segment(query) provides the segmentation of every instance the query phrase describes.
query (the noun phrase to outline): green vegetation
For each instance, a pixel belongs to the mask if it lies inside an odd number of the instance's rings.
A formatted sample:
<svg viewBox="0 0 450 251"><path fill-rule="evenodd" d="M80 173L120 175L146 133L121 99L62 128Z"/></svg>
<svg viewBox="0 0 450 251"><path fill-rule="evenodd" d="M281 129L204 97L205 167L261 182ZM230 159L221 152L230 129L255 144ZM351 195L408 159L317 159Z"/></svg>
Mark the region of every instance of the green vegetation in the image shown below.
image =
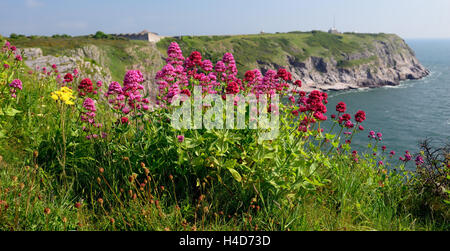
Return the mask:
<svg viewBox="0 0 450 251"><path fill-rule="evenodd" d="M312 116L312 112L302 113L297 119L289 105L280 104L281 120L279 137L271 141L258 142L258 136L265 130L175 130L170 123L171 109L141 110L127 113L114 109L99 95L91 92L83 96L78 90L80 79L65 84L74 89L62 88L55 75L28 74L23 62L14 59L10 51L0 54L0 60L10 66L0 68L0 230L10 231L29 230L159 230L340 230L450 230L448 194L450 155L447 147L435 158L433 149L424 150L421 173L405 172L405 164L389 157L373 139L366 152L354 153L345 140L350 139L342 133L344 128L335 122L337 131L321 132L319 122L300 132L297 122ZM95 122L103 124L100 128L80 119L87 112L87 96L95 105ZM114 49L110 40L97 40L86 38L74 38L84 41L97 41L98 46ZM8 86L16 79L21 80L20 88ZM255 43L272 43L270 39L259 39ZM327 44L319 38L317 43ZM351 46L345 47L341 50L350 50ZM199 84L191 79L190 84ZM232 38L225 38L231 43ZM19 40L23 43L32 41Z"/></svg>

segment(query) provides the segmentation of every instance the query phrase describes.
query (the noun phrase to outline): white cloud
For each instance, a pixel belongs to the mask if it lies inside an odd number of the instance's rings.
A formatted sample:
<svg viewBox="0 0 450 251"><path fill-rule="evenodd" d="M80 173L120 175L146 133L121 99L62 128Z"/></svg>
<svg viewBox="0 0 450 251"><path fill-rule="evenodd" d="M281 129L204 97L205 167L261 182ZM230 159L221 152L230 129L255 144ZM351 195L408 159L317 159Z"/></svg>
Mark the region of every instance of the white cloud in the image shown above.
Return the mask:
<svg viewBox="0 0 450 251"><path fill-rule="evenodd" d="M31 8L33 8L43 6L43 3L37 0L26 0L25 3L26 7Z"/></svg>

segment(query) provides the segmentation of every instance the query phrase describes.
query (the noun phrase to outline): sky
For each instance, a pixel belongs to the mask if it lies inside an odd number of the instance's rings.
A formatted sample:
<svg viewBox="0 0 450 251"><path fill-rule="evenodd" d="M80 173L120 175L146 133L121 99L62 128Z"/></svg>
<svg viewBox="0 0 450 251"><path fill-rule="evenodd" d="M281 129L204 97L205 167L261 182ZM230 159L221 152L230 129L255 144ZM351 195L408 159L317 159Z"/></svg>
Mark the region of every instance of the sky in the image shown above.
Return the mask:
<svg viewBox="0 0 450 251"><path fill-rule="evenodd" d="M450 0L444 0L125 0L0 0L0 34L7 37L12 33L30 35L51 35L55 34L86 35L101 31L108 33L135 33L145 29L165 36L186 35L254 34L262 31L271 33L276 32L326 30L332 27L335 18L337 29L344 32L385 33L395 33L405 38L450 38Z"/></svg>

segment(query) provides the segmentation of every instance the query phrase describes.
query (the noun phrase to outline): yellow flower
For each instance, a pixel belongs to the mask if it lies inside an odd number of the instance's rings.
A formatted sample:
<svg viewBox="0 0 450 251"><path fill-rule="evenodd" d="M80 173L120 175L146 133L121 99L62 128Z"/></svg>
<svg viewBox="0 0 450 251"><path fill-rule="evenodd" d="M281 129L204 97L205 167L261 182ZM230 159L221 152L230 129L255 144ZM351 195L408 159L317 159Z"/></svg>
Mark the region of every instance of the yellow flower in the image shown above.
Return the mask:
<svg viewBox="0 0 450 251"><path fill-rule="evenodd" d="M73 92L70 88L66 87L62 87L59 91L55 91L51 93L51 98L54 100L58 101L58 100L67 105L72 105L76 104L72 101L76 98L73 96Z"/></svg>

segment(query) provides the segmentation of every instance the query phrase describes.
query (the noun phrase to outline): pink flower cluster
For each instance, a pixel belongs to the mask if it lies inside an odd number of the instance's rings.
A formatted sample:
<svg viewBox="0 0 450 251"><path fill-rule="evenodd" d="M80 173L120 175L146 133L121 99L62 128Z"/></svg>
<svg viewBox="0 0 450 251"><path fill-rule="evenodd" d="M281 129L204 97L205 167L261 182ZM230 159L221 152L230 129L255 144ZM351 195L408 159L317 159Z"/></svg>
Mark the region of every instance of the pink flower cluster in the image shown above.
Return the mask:
<svg viewBox="0 0 450 251"><path fill-rule="evenodd" d="M18 90L22 90L23 86L22 85L22 81L18 79L16 79L12 81L9 85L9 87L11 87L10 91L11 97L16 98L16 94Z"/></svg>
<svg viewBox="0 0 450 251"><path fill-rule="evenodd" d="M92 81L88 78L84 78L80 83L78 87L78 92L80 97L82 97L90 95L97 95L98 93L99 88L101 88L102 84L101 80L97 82L95 86ZM65 75L65 82L69 82L69 81L73 80L73 76L69 73Z"/></svg>
<svg viewBox="0 0 450 251"><path fill-rule="evenodd" d="M412 156L409 151L405 151L405 153L404 157L401 157L398 159L406 163L407 162L411 161L412 160Z"/></svg>
<svg viewBox="0 0 450 251"><path fill-rule="evenodd" d="M92 125L96 124L95 123L96 111L95 101L94 100L90 98L86 98L83 103L83 107L85 111L82 112L81 117L81 121L86 122Z"/></svg>
<svg viewBox="0 0 450 251"><path fill-rule="evenodd" d="M301 112L306 115L300 125L298 129L300 131L307 132L311 125L317 123L317 121L325 121L329 118L324 114L327 113L327 108L325 104L328 103L328 94L316 90L311 92L307 97L305 93L301 93L298 101L296 102L299 104L299 108L292 111L293 116L299 116ZM290 97L291 102L296 100L292 97Z"/></svg>
<svg viewBox="0 0 450 251"><path fill-rule="evenodd" d="M14 54L17 50L16 46L10 45L12 44L8 41L7 40L2 48L2 53L11 53L7 55L9 56L7 57L9 57L10 54Z"/></svg>
<svg viewBox="0 0 450 251"><path fill-rule="evenodd" d="M289 87L288 82L292 81L292 74L283 68L278 71L268 70L264 77L259 70L248 71L245 75L245 79L242 80L237 77L237 68L235 59L231 53L225 53L222 59L215 64L208 60L203 60L201 53L197 51L192 52L188 58L183 57L181 49L177 43L173 41L170 45L167 52L168 56L166 60L167 64L156 74L156 79L159 89L157 104L163 107L171 103L174 96L178 94L185 94L190 97L194 85L201 86L203 94L221 94L225 99L225 94L253 93L257 95L283 93L287 91Z"/></svg>
<svg viewBox="0 0 450 251"><path fill-rule="evenodd" d="M382 141L383 134L379 132L377 133L373 132L375 131L370 131L368 137L368 138L377 140L378 141Z"/></svg>
<svg viewBox="0 0 450 251"><path fill-rule="evenodd" d="M127 72L124 78L124 86L117 82L113 82L109 85L107 93L104 95L108 98L108 102L112 105L112 108L120 112L125 116L129 114L134 111L137 112L140 110L149 110L149 105L150 101L146 98L144 98L141 92L145 87L141 84L145 81L141 72L137 70L132 70Z"/></svg>

